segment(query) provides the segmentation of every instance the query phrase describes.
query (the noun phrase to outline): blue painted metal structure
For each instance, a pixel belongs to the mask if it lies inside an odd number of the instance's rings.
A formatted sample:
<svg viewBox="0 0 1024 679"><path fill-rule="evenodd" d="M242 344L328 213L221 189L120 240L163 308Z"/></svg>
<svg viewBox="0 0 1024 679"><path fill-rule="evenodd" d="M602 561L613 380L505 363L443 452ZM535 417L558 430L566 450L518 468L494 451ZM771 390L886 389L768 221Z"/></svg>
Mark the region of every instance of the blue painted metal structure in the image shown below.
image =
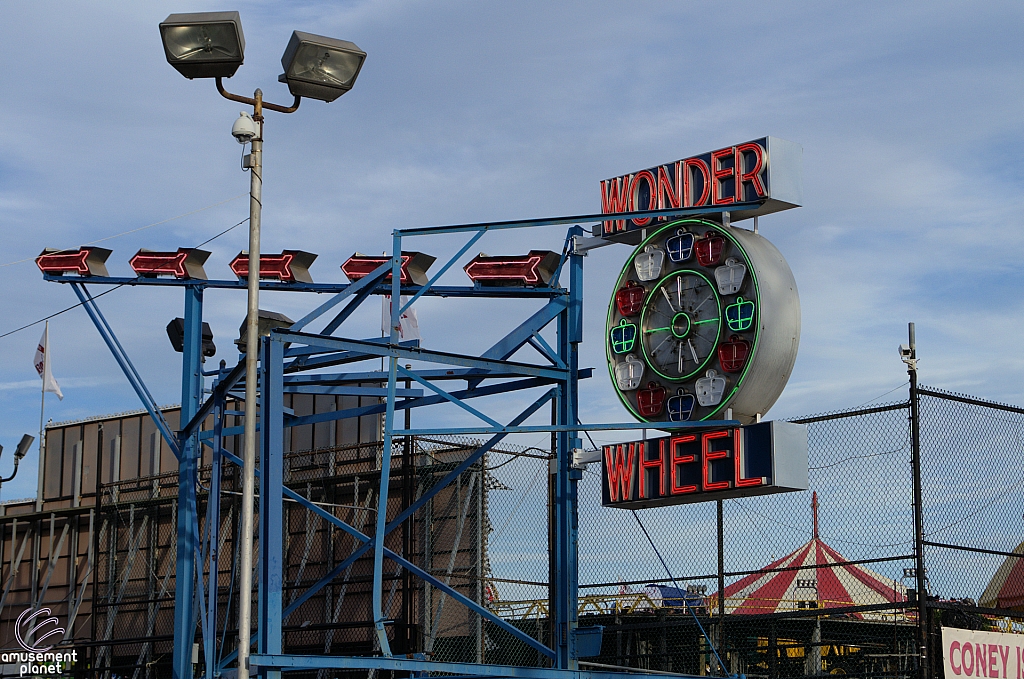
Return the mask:
<svg viewBox="0 0 1024 679"><path fill-rule="evenodd" d="M578 366L578 348L583 339L583 252L574 246L585 233L579 225L568 229L559 269L548 287L439 286L437 282L487 231L600 221L601 215L395 230L392 253L402 253L404 238L467 232L471 238L422 286L400 286L400 255L357 282L317 284L261 282L261 289L334 294L289 329L275 329L261 342L260 402L246 412L260 412L260 518L257 652L249 658L265 677L276 679L282 671L330 668L452 673L462 676L501 676L537 679L611 679L627 676L616 672L581 671L574 642L577 619L577 483L582 473L572 466L572 450L583 447L578 434L588 430L639 429L678 429L739 424L735 421L592 424L580 424L578 382L593 372ZM71 284L101 336L179 462L179 477L173 674L176 679L192 678L191 656L197 623L201 630L207 679L212 679L234 662L237 652L218 658L217 579L204 588L203 572L217 573L218 520L209 521L201 540L196 503L197 471L201 442L213 450L213 469L207 514L220 515L220 472L224 460L241 466L241 459L221 448L222 437L242 433L242 426L223 427L227 397L240 399L245 357L232 369L201 372L203 291L208 288L245 290L245 281L99 277L80 278L46 275L47 280ZM553 647L546 646L384 545L384 538L511 433L553 432L556 445L551 523L550 586ZM384 414L383 451L391 451L394 436L480 434L489 436L477 450L389 522L386 511L391 455L383 454L375 525L372 534L365 534L283 484L284 430L289 427L379 413ZM550 659L550 668L436 662L420 658L393 657L382 607L383 561L394 562ZM185 294L181 429L173 433L85 284L182 287ZM381 656L373 657L287 655L283 648L283 627L288 615L371 550L374 556L372 610ZM421 296L536 299L543 306L479 356L432 350L399 339L399 316ZM286 607L283 598L283 502L287 497L363 544ZM334 336L353 312L375 294L390 294L395 301L410 296L405 305L393 304L389 338L356 339ZM284 393L386 395L385 403L303 416L285 412ZM483 422L473 427L396 428L396 411L452 403ZM496 420L470 404L475 399L527 390L541 391L531 404L506 423ZM616 214L616 218L708 214L707 207ZM325 368L383 358L387 369L324 373ZM547 405L552 413L550 424L523 424ZM540 355L540 362L512 358L528 344ZM318 333L306 328L344 304ZM444 368L410 370L403 366L410 359ZM551 323L556 327L554 347L540 335ZM414 380L423 389L400 389L400 381ZM205 402L204 375L215 378ZM210 414L215 421L212 431L199 431ZM466 381L464 390L445 387L454 381ZM379 381L380 390L356 385ZM566 274L568 287L560 287L561 274Z"/></svg>

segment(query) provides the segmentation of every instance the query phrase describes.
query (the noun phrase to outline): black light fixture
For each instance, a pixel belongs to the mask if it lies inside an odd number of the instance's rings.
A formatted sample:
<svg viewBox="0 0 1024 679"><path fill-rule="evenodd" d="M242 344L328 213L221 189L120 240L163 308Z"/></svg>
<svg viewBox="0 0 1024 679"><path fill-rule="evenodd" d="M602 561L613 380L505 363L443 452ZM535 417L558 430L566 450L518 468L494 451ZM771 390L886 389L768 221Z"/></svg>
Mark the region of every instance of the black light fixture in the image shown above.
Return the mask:
<svg viewBox="0 0 1024 679"><path fill-rule="evenodd" d="M14 479L17 474L19 464L26 454L36 437L26 433L19 442L14 455L14 466L11 476L4 478L0 478L0 485ZM1 455L4 447L0 444L0 453Z"/></svg>
<svg viewBox="0 0 1024 679"><path fill-rule="evenodd" d="M165 327L172 346L176 352L182 353L184 346L184 318L175 318ZM211 327L207 322L202 322L202 354L203 358L212 357L216 354L216 347L214 343L214 336Z"/></svg>
<svg viewBox="0 0 1024 679"><path fill-rule="evenodd" d="M188 79L200 78L232 77L244 60L244 40L239 13L234 11L171 14L159 26L167 62Z"/></svg>
<svg viewBox="0 0 1024 679"><path fill-rule="evenodd" d="M279 77L279 81L288 84L291 95L332 102L352 88L367 54L351 42L298 31L294 31L282 58L282 66L286 71Z"/></svg>
<svg viewBox="0 0 1024 679"><path fill-rule="evenodd" d="M16 461L22 459L27 454L28 450L36 438L29 434L25 434L20 441L14 454Z"/></svg>

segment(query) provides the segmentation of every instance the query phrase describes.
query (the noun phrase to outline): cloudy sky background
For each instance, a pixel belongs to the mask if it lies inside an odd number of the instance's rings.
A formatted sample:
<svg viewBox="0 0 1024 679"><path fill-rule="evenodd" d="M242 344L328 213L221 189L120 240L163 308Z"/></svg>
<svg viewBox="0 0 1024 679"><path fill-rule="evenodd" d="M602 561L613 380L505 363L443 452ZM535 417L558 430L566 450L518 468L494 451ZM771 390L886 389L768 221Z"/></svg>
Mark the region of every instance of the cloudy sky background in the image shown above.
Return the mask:
<svg viewBox="0 0 1024 679"><path fill-rule="evenodd" d="M227 88L249 96L259 86L270 101L291 102L285 86L277 83L281 54L293 28L352 40L369 54L355 89L331 105L307 100L295 115L269 114L266 128L263 250L294 248L320 253L311 275L322 282L343 280L338 267L352 252L383 253L393 228L596 212L600 179L769 134L803 145L805 207L760 219L761 232L787 256L800 288L804 331L794 375L771 417L793 416L904 396L905 368L896 355L909 321L916 321L922 383L1020 405L1021 232L1023 54L1018 37L1024 6L1012 2L852 3L539 3L407 2L379 1L337 3L238 2L246 38L246 62ZM187 81L165 62L156 25L169 13L226 9L202 3L33 3L7 0L0 13L0 335L75 303L69 287L44 283L32 260L44 247L72 247L192 213L109 241L111 274L129 275L128 258L140 248L167 249L198 244L247 216L248 175L239 169L240 148L228 132L241 107L218 96L211 81ZM64 420L138 408L138 402L81 308L51 320L52 362L66 398L47 397L47 419ZM180 356L171 350L163 326L180 312L180 291L120 289L100 303L160 403L178 403ZM583 390L583 418L590 421L626 420L604 368L603 319L612 286L629 250L618 245L594 252L586 260L587 333L582 364L598 368ZM0 338L0 443L9 449L0 466L6 474L17 438L38 428L40 383L30 362L42 324ZM426 347L481 351L508 329L520 309L426 298L417 306ZM232 341L245 312L244 294L210 292L205 309L223 359L235 362ZM477 249L496 254L560 247L564 229L487 236ZM247 244L244 225L211 243L210 277L229 277L227 262ZM266 294L262 305L298 318L318 300ZM34 496L36 474L33 454L2 498ZM358 317L356 335L380 332L376 306ZM452 238L414 244L439 257L464 240ZM491 411L510 414L517 401ZM457 267L448 281L463 282Z"/></svg>

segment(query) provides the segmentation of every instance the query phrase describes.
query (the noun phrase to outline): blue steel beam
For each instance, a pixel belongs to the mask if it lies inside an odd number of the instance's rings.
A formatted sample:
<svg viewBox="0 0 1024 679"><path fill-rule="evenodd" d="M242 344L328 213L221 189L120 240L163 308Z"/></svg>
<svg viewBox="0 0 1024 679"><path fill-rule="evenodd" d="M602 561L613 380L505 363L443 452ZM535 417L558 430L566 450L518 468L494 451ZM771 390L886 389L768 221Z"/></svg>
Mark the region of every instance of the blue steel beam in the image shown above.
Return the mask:
<svg viewBox="0 0 1024 679"><path fill-rule="evenodd" d="M338 384L369 382L381 382L387 379L387 373L379 371L365 371L367 372L320 373L311 375L291 374L286 375L284 381L285 385L307 382L321 384L329 383ZM481 377L489 379L508 379L517 377L517 374L504 372L482 371L473 369L438 370L417 370L417 374L426 379L434 381L445 380L469 380ZM593 376L593 368L583 368L579 371L580 379L587 379Z"/></svg>
<svg viewBox="0 0 1024 679"><path fill-rule="evenodd" d="M283 432L283 344L272 334L262 342L260 373L261 400L260 409L261 435L260 458L259 573L258 596L258 649L260 653L278 654L283 651L282 618L284 567L283 541L284 527L283 502L284 437ZM280 675L279 671L266 671L263 679L274 679ZM247 592L239 592L243 596L248 596Z"/></svg>
<svg viewBox="0 0 1024 679"><path fill-rule="evenodd" d="M404 313L439 280L439 278L451 268L464 253L484 235L485 231L480 231L472 236L469 241L438 270L419 291L413 294L407 302L400 307L399 315Z"/></svg>
<svg viewBox="0 0 1024 679"><path fill-rule="evenodd" d="M246 290L246 280L192 280L184 281L170 278L108 277L92 276L88 277L43 275L44 281L68 284L79 284L83 283L129 287L181 287L185 285L196 285L206 289ZM435 285L423 294L432 297L455 298L493 298L497 299L520 298L532 299L556 297L564 294L564 290L544 286L532 287L478 287L471 286ZM262 280L260 284L260 291L331 294L343 292L355 284L344 282L320 283L279 282ZM378 283L371 294L380 295L390 295L390 283ZM402 295L415 295L423 286L409 285L402 287Z"/></svg>
<svg viewBox="0 0 1024 679"><path fill-rule="evenodd" d="M191 657L195 629L194 610L197 542L194 527L197 523L195 492L200 448L194 434L179 439L180 450L178 472L176 568L175 575L174 640L172 659L172 672L174 679L191 679L193 672ZM185 286L181 406L180 421L188 422L198 410L203 390L203 378L201 374L203 289L194 286Z"/></svg>
<svg viewBox="0 0 1024 679"><path fill-rule="evenodd" d="M207 504L207 533L209 544L209 562L207 596L207 618L208 626L204 634L203 645L206 679L213 679L216 668L216 647L217 617L219 593L219 565L221 480L222 458L220 453L222 445L223 411L224 400L222 396L216 396L214 424L214 431L210 488Z"/></svg>
<svg viewBox="0 0 1024 679"><path fill-rule="evenodd" d="M368 387L353 387L345 385L330 385L301 384L297 385L287 385L283 387L283 393L299 393L376 397L387 397L387 390ZM424 393L422 389L396 389L395 396L399 398L413 398L422 397Z"/></svg>
<svg viewBox="0 0 1024 679"><path fill-rule="evenodd" d="M554 435L556 446L550 528L550 611L553 618L553 633L557 654L555 666L562 669L578 670L575 634L578 617L578 562L577 541L578 519L578 482L583 473L573 467L572 448L583 447L577 438L578 406L578 382L575 374L578 363L578 339L574 337L573 330L577 323L572 318L576 310L581 309L582 293L582 256L573 254L570 258L570 304L557 320L557 342L559 358L569 369L570 378L558 386L554 410L555 424L560 428ZM575 227L569 230L568 238L582 234L582 229Z"/></svg>
<svg viewBox="0 0 1024 679"><path fill-rule="evenodd" d="M503 426L492 418L470 406L461 399L455 397L449 393L441 389L432 383L419 377L415 372L399 367L399 371L405 376L410 378L421 384L443 399L459 407L480 419L491 424L494 428Z"/></svg>
<svg viewBox="0 0 1024 679"><path fill-rule="evenodd" d="M611 221L649 217L683 217L749 210L759 208L765 201L756 201L717 206L661 209L608 214L601 213L551 218L490 222L445 226L421 227L406 229L396 229L394 233L407 237L465 232L513 229Z"/></svg>
<svg viewBox="0 0 1024 679"><path fill-rule="evenodd" d="M212 411L218 397L223 398L245 374L245 364L242 360L225 376L215 386L210 396L181 430L178 436L186 438L199 431L206 418Z"/></svg>
<svg viewBox="0 0 1024 679"><path fill-rule="evenodd" d="M361 656L299 655L278 655L252 654L249 662L262 668L278 668L286 670L341 669L362 669L416 673L423 672L441 672L469 676L514 677L520 679L663 679L667 676L683 679L697 679L696 675L664 673L648 673L639 668L629 672L593 671L467 663L430 661L402 658L390 658Z"/></svg>
<svg viewBox="0 0 1024 679"><path fill-rule="evenodd" d="M554 657L554 651L450 586L446 583L420 568L393 551L385 547L383 551L384 556L394 561L414 575L424 580L458 602L464 605L515 637L549 657ZM340 518L325 510L293 490L283 487L284 497L290 498L369 547L372 539Z"/></svg>
<svg viewBox="0 0 1024 679"><path fill-rule="evenodd" d="M292 325L296 330L300 330L350 296L356 295L365 289L374 289L377 283L383 280L389 272L390 268L386 262L357 282L348 285L345 289L340 291L332 298L319 306L301 319ZM330 334L329 331L323 334Z"/></svg>
<svg viewBox="0 0 1024 679"><path fill-rule="evenodd" d="M123 348L110 327L95 301L82 283L73 283L72 287L114 358L120 367L162 436L176 458L180 458L180 449L178 441L172 433L157 404Z"/></svg>
<svg viewBox="0 0 1024 679"><path fill-rule="evenodd" d="M499 370L525 376L542 376L560 380L565 379L566 371L553 368L518 362L493 360L476 357L419 348L407 348L400 346L397 341L387 345L376 344L363 340L341 339L298 333L287 330L276 331L282 340L316 346L331 348L341 351L364 352L367 358L387 358L415 360L489 370Z"/></svg>
<svg viewBox="0 0 1024 679"><path fill-rule="evenodd" d="M499 430L485 427L444 429L416 428L395 430L395 434L401 436L409 435L434 436L445 434L459 435L509 433L549 433L563 431L585 431L648 430L672 432L681 430L737 427L742 424L737 420L704 420L706 421L630 423L607 423L564 425L542 425L516 426L506 425ZM347 413L358 411L363 415L381 411L384 405L364 407L347 411L335 411L308 416L290 418L288 426L295 426L338 419L343 419L355 416ZM225 436L242 434L242 426L224 429ZM205 432L200 435L201 440L212 438L212 432ZM344 417L339 417L337 413L346 413ZM400 402L396 409L401 409Z"/></svg>
<svg viewBox="0 0 1024 679"><path fill-rule="evenodd" d="M379 649L386 658L392 655L386 629L386 621L383 610L383 575L384 543L387 507L390 485L390 466L392 454L392 431L394 427L395 403L395 393L397 386L398 357L392 352L388 357L388 396L386 404L377 503L378 509L375 519L375 538L373 542L373 577L371 598L372 614L376 631ZM400 285L402 257L401 236L394 236L391 259L392 299L390 319L390 345L397 345L400 339L400 315L399 311L401 295Z"/></svg>
<svg viewBox="0 0 1024 679"><path fill-rule="evenodd" d="M545 327L561 313L568 305L568 301L564 298L555 298L482 354L481 358L504 361L513 355L537 333ZM478 385L483 380L473 380L467 385L471 388Z"/></svg>
<svg viewBox="0 0 1024 679"><path fill-rule="evenodd" d="M496 434L478 448L439 482L421 494L419 498L403 511L385 527L385 532L389 533L398 527L445 487L449 485L485 454L504 439L505 434ZM356 550L345 560L294 600L284 611L283 616L286 617L319 590L330 582L370 549L370 545L366 544ZM535 413L553 397L553 391L549 391L528 407L514 419L512 423L524 421Z"/></svg>

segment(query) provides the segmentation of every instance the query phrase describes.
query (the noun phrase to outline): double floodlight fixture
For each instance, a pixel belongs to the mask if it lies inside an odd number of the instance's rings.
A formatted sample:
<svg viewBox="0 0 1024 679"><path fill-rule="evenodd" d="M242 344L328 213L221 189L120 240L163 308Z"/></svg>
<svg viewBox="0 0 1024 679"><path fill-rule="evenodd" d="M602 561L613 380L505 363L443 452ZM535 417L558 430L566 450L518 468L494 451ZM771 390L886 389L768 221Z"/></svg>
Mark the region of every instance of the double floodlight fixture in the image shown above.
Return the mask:
<svg viewBox="0 0 1024 679"><path fill-rule="evenodd" d="M230 78L243 63L245 43L238 12L202 12L204 13L171 14L159 25L166 58L170 64L187 78ZM331 102L352 88L366 56L354 43L298 31L294 31L282 58L284 73L279 78L296 98L303 97Z"/></svg>

